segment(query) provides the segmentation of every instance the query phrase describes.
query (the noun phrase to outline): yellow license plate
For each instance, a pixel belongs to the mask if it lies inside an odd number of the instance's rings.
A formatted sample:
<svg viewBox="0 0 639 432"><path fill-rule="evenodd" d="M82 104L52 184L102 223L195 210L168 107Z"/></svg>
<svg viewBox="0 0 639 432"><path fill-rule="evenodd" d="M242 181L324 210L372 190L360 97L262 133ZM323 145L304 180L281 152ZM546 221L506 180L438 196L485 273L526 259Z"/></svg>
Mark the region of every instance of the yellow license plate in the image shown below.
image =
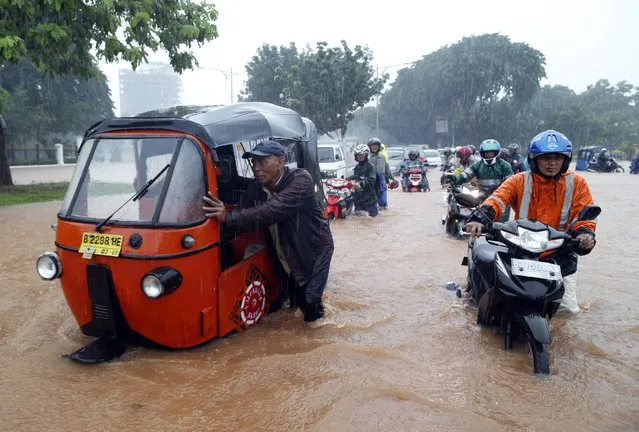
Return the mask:
<svg viewBox="0 0 639 432"><path fill-rule="evenodd" d="M121 250L123 239L122 235L103 234L97 233L84 232L82 235L82 242L78 252L83 253L89 252L96 255L110 256L115 257L119 256Z"/></svg>

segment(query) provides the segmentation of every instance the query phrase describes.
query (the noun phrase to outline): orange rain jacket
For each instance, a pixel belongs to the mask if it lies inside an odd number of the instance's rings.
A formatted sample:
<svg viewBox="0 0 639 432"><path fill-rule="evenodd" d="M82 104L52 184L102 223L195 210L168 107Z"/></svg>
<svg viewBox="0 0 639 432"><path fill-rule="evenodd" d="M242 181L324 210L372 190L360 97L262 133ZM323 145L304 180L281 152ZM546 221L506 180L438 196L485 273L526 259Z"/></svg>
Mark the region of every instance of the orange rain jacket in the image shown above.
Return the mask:
<svg viewBox="0 0 639 432"><path fill-rule="evenodd" d="M523 218L534 219L547 224L558 230L567 230L570 224L576 219L579 212L587 205L593 204L592 195L585 179L581 176L569 170L556 180L547 178L538 174L534 174L529 171L519 173L509 178L483 202L495 211L494 221L498 219L509 204L515 211L515 219ZM594 235L596 227L596 221L580 221L575 226L573 230L574 235L585 233ZM569 202L566 204L566 193L567 185L569 190ZM528 208L527 214L520 214L523 206ZM526 183L529 183L528 194L525 193L527 187ZM528 195L527 199L523 198Z"/></svg>

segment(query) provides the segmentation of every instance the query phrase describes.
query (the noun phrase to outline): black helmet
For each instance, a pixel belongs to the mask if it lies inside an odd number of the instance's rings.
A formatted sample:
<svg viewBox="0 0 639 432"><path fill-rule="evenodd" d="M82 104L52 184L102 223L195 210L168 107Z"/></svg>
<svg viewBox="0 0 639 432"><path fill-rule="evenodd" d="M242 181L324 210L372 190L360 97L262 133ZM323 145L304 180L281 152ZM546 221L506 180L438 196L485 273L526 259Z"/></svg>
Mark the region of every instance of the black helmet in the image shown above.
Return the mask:
<svg viewBox="0 0 639 432"><path fill-rule="evenodd" d="M408 154L409 158L418 158L419 156L419 151L413 149L411 150L410 150Z"/></svg>

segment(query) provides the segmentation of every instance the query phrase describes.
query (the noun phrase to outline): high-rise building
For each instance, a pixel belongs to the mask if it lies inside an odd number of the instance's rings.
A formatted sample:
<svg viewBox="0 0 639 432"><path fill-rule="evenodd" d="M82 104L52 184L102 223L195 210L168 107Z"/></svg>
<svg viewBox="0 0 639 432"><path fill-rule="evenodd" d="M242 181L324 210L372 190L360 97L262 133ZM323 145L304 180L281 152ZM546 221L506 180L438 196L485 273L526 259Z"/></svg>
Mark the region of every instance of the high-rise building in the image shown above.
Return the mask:
<svg viewBox="0 0 639 432"><path fill-rule="evenodd" d="M139 66L136 71L120 69L119 73L120 93L120 116L130 116L146 111L180 105L180 95L182 88L180 76L174 72L170 64L158 63L150 63Z"/></svg>

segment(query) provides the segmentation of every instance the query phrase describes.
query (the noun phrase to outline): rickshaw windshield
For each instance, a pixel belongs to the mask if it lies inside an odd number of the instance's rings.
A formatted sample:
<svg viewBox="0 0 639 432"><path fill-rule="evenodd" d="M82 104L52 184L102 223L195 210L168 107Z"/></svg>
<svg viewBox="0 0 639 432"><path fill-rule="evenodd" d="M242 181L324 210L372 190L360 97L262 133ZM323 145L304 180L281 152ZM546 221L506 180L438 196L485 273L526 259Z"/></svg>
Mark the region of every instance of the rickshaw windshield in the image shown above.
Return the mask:
<svg viewBox="0 0 639 432"><path fill-rule="evenodd" d="M205 219L201 201L206 189L203 157L197 145L191 140L176 136L171 137L101 138L86 142L81 151L76 168L60 212L60 216L72 219L100 220L106 218L122 205L168 165L169 166L139 199L130 201L114 214L108 224L191 224Z"/></svg>

